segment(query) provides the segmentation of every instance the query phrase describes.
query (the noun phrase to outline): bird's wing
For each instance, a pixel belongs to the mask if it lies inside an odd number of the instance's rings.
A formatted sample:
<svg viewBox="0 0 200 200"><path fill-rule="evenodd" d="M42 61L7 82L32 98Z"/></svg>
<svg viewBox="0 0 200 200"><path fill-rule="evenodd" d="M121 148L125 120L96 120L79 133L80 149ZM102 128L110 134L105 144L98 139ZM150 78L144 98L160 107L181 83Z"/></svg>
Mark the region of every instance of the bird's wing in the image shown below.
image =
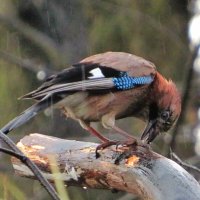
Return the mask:
<svg viewBox="0 0 200 200"><path fill-rule="evenodd" d="M82 63L93 64L95 63L101 66L107 67L119 71L123 71L127 72L129 76L137 77L142 76L154 75L156 71L156 69L155 65L151 62L143 58L132 54L121 52L105 52L107 53L98 54L88 57L82 60L79 64Z"/></svg>
<svg viewBox="0 0 200 200"><path fill-rule="evenodd" d="M131 54L120 52L105 52L107 53L98 54L87 58L74 65L69 68L65 69L59 73L48 78L44 84L36 90L23 96L22 98L26 98L41 99L49 95L56 94L60 94L78 91L90 91L103 90L107 91L111 89L121 90L130 89L137 85L141 85L148 84L152 82L156 71L154 64L140 57Z"/></svg>

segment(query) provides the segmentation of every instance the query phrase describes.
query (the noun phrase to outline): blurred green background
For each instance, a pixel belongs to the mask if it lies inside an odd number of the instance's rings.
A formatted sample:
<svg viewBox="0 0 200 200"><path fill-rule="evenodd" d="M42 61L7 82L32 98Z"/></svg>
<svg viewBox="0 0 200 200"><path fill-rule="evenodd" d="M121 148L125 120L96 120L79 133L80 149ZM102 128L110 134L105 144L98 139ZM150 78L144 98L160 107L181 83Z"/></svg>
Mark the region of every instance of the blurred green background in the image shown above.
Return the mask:
<svg viewBox="0 0 200 200"><path fill-rule="evenodd" d="M155 63L158 70L166 77L174 81L182 93L189 67L187 63L191 55L189 48L189 43L187 34L190 17L190 1L182 0L120 0L40 0L0 0L0 119L1 127L34 102L28 101L18 101L17 98L39 86L47 76L72 64L90 55L107 51L120 51L129 52L147 59ZM63 138L92 141L98 141L80 128L79 124L63 117L59 111L52 110L47 114L41 113L25 125L12 132L9 136L15 141L19 141L24 135L34 132L51 135ZM37 181L15 176L8 156L0 154L0 199L51 199ZM176 139L176 153L184 160L192 160L192 164L199 165L199 159L194 150L194 138L192 134L192 129L197 123L197 112L198 102L195 95L198 88L194 86L190 93L190 97L184 122L179 135ZM99 200L104 199L112 200L117 199L122 200L134 199L134 197L121 192L114 194L109 191L87 190L75 187L67 189L71 200L76 199L80 200L95 199ZM134 135L139 136L143 129L145 123L134 119L124 119L118 121L119 126ZM152 146L155 151L163 155L167 155L169 148L169 142L171 138L170 132L158 137ZM112 139L112 133L103 129L100 124L94 124L98 129Z"/></svg>

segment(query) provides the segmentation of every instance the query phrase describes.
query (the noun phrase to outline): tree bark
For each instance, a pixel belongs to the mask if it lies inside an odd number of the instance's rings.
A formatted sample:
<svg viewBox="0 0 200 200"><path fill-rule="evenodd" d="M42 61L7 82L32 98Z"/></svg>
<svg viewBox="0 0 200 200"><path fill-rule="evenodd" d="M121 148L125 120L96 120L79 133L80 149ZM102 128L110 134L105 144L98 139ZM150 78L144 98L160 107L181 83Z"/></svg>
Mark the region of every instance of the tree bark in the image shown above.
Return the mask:
<svg viewBox="0 0 200 200"><path fill-rule="evenodd" d="M116 150L115 146L100 151L101 157L96 160L95 153L95 149L98 144L71 140L65 140L39 134L30 134L29 136L25 136L17 145L28 157L36 163L48 180L53 181L53 177L50 169L52 164L49 160L50 156L54 156L61 174L60 178L69 186L77 186L90 188L109 189L114 189L134 194L139 196L143 199L148 200L196 200L200 199L200 186L196 180L191 175L175 162L164 157L144 147L131 148L131 155L127 158L122 160L118 165L114 164L114 160L121 154L126 151L130 151L130 149L126 147L120 147ZM15 170L18 175L34 178L32 172L16 158L12 158L13 165Z"/></svg>

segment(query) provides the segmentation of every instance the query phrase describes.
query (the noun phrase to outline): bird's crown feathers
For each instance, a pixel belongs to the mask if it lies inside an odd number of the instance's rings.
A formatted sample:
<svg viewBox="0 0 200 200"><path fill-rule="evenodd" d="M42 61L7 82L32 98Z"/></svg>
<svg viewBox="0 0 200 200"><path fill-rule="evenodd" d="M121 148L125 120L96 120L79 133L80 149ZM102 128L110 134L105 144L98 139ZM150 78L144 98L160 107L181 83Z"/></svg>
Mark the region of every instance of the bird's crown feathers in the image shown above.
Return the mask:
<svg viewBox="0 0 200 200"><path fill-rule="evenodd" d="M175 117L179 116L181 111L181 97L179 92L176 86L173 82L172 80L168 80L158 73L156 75L156 83L155 85L157 93L156 98L157 101L160 108L161 109L169 109L174 116Z"/></svg>

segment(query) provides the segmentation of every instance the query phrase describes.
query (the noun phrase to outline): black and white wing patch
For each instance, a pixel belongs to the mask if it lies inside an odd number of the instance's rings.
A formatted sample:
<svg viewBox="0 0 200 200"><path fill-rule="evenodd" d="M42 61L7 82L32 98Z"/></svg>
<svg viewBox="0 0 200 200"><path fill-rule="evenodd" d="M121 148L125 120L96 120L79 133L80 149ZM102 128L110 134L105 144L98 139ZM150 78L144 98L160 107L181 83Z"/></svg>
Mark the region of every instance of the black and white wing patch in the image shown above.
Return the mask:
<svg viewBox="0 0 200 200"><path fill-rule="evenodd" d="M92 75L87 78L89 79L101 78L105 78L105 75L104 75L99 67L95 68L89 71L89 73Z"/></svg>

